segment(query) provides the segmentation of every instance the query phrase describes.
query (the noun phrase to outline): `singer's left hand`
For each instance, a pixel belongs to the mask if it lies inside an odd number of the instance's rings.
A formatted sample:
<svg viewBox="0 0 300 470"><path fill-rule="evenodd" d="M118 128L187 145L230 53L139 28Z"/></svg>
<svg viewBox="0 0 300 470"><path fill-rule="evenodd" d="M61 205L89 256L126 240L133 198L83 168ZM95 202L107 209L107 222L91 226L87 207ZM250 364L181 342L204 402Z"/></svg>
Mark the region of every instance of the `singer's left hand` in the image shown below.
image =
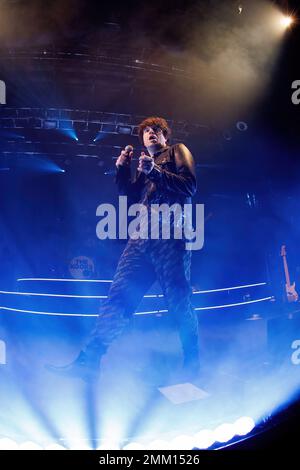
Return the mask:
<svg viewBox="0 0 300 470"><path fill-rule="evenodd" d="M154 167L154 159L151 157L144 154L146 153L142 152L140 158L139 157L139 162L138 171L145 173L146 175L150 173Z"/></svg>

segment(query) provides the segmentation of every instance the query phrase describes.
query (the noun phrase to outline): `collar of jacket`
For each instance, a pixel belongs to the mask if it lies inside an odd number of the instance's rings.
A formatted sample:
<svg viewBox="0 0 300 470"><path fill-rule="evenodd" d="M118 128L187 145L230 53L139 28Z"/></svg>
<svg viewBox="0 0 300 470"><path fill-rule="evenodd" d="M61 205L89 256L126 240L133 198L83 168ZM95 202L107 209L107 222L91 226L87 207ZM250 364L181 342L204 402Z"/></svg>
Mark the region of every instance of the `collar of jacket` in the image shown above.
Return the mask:
<svg viewBox="0 0 300 470"><path fill-rule="evenodd" d="M163 153L167 151L170 147L168 144L167 146L166 146L162 148L154 154L153 155L154 159L155 159L161 155Z"/></svg>

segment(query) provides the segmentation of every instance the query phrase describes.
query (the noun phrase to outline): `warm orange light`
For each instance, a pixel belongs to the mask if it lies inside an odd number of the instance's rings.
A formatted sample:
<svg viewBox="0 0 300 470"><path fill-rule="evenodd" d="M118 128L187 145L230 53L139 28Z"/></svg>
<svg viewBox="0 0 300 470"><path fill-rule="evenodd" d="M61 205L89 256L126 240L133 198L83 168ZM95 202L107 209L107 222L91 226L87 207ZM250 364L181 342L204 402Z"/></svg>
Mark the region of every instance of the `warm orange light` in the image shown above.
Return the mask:
<svg viewBox="0 0 300 470"><path fill-rule="evenodd" d="M285 29L290 27L293 22L293 18L290 16L285 16L283 15L280 20L280 22L283 28L285 28Z"/></svg>

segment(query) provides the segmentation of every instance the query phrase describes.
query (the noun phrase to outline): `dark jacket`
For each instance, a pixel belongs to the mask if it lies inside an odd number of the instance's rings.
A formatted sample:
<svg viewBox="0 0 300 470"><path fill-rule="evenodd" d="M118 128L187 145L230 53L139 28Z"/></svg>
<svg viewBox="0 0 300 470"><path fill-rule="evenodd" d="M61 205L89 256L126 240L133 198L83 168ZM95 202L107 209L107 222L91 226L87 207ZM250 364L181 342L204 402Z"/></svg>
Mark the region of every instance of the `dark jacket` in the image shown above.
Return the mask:
<svg viewBox="0 0 300 470"><path fill-rule="evenodd" d="M191 202L191 196L193 196L197 189L195 168L194 161L192 154L184 144L181 143L165 147L154 155L155 165L152 171L147 175L137 171L134 180L131 176L131 170L129 166L120 166L117 170L116 181L120 195L127 195L129 204L139 202L148 205L154 203L159 204L166 203L170 205L174 203L178 203L182 205Z"/></svg>

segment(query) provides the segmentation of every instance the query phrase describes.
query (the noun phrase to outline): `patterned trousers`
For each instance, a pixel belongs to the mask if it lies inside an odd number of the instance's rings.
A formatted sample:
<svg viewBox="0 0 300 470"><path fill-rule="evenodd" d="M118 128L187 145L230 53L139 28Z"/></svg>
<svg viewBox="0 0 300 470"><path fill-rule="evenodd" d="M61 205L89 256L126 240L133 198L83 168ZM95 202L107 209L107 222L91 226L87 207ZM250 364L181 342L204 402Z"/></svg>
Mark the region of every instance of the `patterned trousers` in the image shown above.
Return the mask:
<svg viewBox="0 0 300 470"><path fill-rule="evenodd" d="M89 338L86 349L92 348L104 353L107 348L114 339L119 336L127 325L142 299L155 280L158 279L164 295L170 315L172 315L178 329L184 356L184 361L187 365L198 360L199 351L198 336L198 323L196 314L191 303L190 269L191 265L191 251L185 249L185 240L168 240L158 239L136 240L130 239L127 244L121 256L107 297L101 306L95 326Z"/></svg>

